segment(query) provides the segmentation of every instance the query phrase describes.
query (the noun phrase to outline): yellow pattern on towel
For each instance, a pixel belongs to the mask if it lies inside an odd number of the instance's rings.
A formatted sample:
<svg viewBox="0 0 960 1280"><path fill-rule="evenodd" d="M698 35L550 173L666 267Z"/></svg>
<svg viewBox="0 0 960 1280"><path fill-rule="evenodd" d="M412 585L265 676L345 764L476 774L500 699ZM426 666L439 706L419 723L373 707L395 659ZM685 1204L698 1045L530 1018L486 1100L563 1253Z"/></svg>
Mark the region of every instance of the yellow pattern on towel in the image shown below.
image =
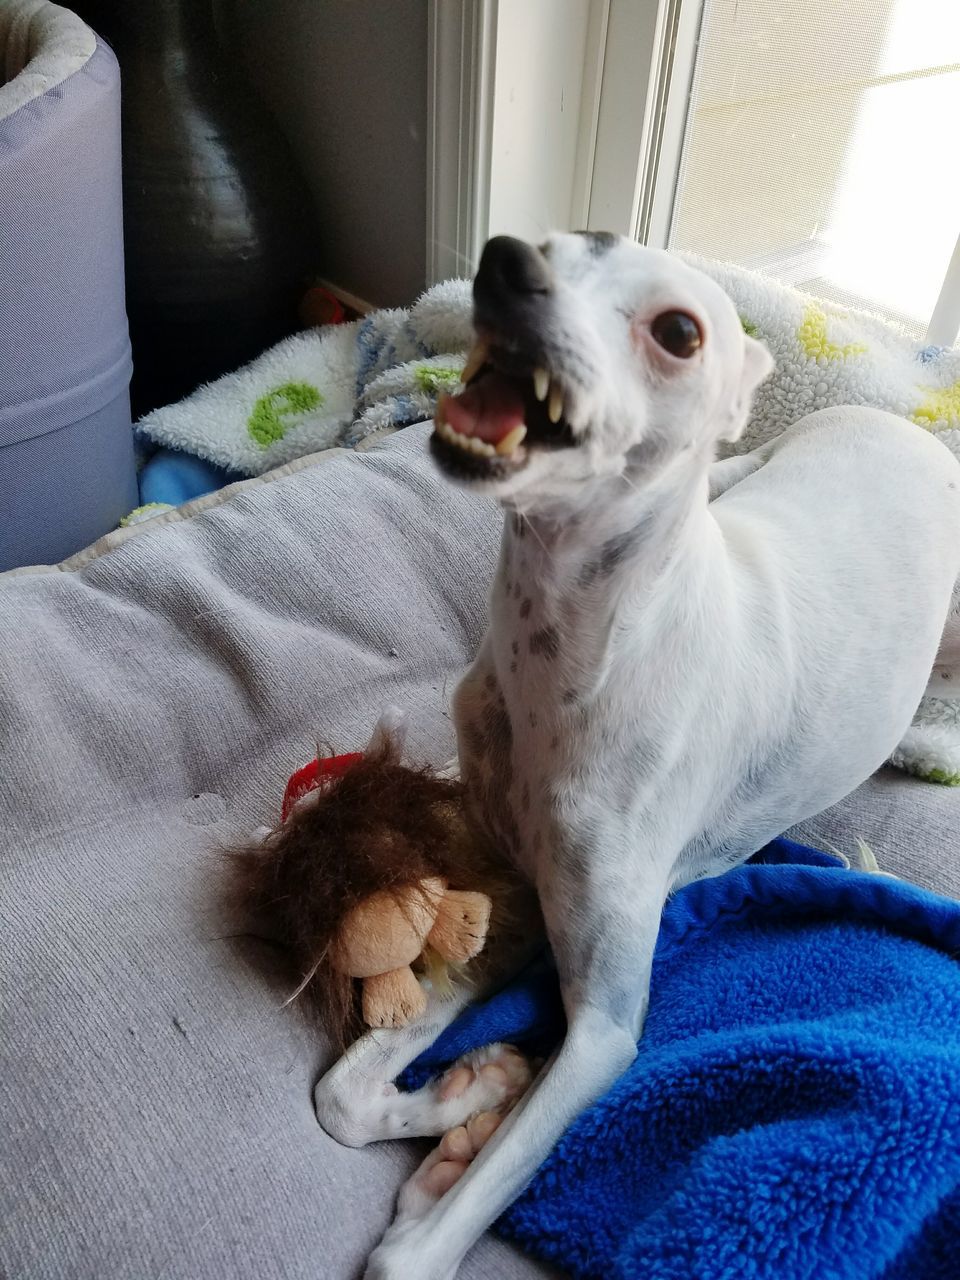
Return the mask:
<svg viewBox="0 0 960 1280"><path fill-rule="evenodd" d="M943 388L929 387L917 388L930 394L910 416L912 421L929 430L942 430L952 427L960 426L960 380L952 385Z"/></svg>
<svg viewBox="0 0 960 1280"><path fill-rule="evenodd" d="M805 308L802 320L797 332L797 338L805 354L812 359L829 361L844 360L867 351L867 346L862 343L850 343L842 346L829 341L827 334L828 318L826 312L814 303ZM836 318L845 319L845 315L839 314Z"/></svg>

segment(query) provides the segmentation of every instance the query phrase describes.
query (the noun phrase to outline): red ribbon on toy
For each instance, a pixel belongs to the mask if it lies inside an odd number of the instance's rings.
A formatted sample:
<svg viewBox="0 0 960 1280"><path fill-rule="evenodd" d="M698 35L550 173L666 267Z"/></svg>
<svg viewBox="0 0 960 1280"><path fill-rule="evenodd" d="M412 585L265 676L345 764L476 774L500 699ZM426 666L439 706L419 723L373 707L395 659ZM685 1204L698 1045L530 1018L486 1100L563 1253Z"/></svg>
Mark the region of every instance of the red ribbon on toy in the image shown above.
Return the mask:
<svg viewBox="0 0 960 1280"><path fill-rule="evenodd" d="M286 821L294 807L304 796L328 782L340 777L351 767L363 759L363 753L349 753L343 755L314 760L293 774L288 781L283 798L281 815L282 821Z"/></svg>

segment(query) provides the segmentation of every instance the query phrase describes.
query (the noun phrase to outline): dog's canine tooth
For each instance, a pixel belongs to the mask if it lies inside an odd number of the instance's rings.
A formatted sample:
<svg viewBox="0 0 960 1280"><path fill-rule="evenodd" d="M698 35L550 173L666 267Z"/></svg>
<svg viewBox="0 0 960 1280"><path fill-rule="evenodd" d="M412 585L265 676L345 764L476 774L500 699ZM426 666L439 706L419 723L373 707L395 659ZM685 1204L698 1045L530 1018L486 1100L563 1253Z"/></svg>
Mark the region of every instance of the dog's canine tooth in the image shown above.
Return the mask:
<svg viewBox="0 0 960 1280"><path fill-rule="evenodd" d="M478 340L469 352L460 377L461 383L466 384L472 379L486 361L488 356L489 346L484 340Z"/></svg>
<svg viewBox="0 0 960 1280"><path fill-rule="evenodd" d="M495 452L500 455L506 455L512 453L524 439L527 433L527 428L525 424L520 424L514 428L497 444Z"/></svg>
<svg viewBox="0 0 960 1280"><path fill-rule="evenodd" d="M550 379L548 371L543 368L538 368L534 370L532 377L535 394L538 401L544 401L547 397L550 386Z"/></svg>
<svg viewBox="0 0 960 1280"><path fill-rule="evenodd" d="M561 387L555 382L553 382L550 389L548 407L548 416L551 423L555 424L559 422L562 416L563 410L563 393Z"/></svg>
<svg viewBox="0 0 960 1280"><path fill-rule="evenodd" d="M451 397L446 393L441 393L438 397L434 417L434 422L437 428L446 423L445 410L446 404Z"/></svg>

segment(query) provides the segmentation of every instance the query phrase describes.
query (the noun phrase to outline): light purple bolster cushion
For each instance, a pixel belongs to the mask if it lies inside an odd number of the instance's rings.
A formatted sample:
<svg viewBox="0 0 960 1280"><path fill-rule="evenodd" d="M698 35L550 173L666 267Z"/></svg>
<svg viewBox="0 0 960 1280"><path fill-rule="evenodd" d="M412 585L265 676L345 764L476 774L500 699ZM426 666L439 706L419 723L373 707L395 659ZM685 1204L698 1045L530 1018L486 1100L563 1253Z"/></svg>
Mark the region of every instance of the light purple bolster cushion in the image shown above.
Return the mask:
<svg viewBox="0 0 960 1280"><path fill-rule="evenodd" d="M6 61L8 80L0 86L0 569L60 560L108 531L138 503L128 393L131 366L124 296L120 152L120 87L118 62L106 44L91 39L92 55L59 83L30 98L20 88L58 33L27 29L27 64L10 79L10 60L0 48L0 68ZM33 24L36 29L54 6L40 6ZM16 19L10 31L0 30L0 40L17 36Z"/></svg>

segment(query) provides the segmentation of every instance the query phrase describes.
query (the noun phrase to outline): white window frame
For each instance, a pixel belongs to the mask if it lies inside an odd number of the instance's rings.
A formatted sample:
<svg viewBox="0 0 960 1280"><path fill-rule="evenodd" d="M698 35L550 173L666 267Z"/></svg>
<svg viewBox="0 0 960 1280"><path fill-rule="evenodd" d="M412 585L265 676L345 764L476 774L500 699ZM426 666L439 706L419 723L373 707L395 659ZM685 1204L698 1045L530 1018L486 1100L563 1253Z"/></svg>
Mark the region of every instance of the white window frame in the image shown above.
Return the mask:
<svg viewBox="0 0 960 1280"><path fill-rule="evenodd" d="M695 83L698 46L707 0L429 0L429 40L427 256L429 282L473 272L487 236L503 231L530 237L551 229L611 230L656 247L668 247L681 175L683 145ZM925 336L927 343L950 346L960 334L960 241L959 237ZM535 120L544 151L527 168L510 163L511 133L528 135ZM536 52L549 41L553 79L523 75L516 49Z"/></svg>
<svg viewBox="0 0 960 1280"><path fill-rule="evenodd" d="M471 274L488 233L491 167L490 154L493 121L494 69L498 0L428 0L427 279L428 285L453 276Z"/></svg>
<svg viewBox="0 0 960 1280"><path fill-rule="evenodd" d="M531 210L541 229L607 229L665 246L668 238L703 0L447 0L428 0L428 144L427 257L429 282L472 271L490 230L513 230ZM559 188L545 201L541 173L511 173L507 199L499 198L498 171L506 167L511 96L523 94L526 113L535 113L548 161L564 166ZM563 105L555 83L539 87L522 84L509 54L530 37L531 18L551 40L555 63L562 63L568 88ZM624 125L640 119L639 131Z"/></svg>
<svg viewBox="0 0 960 1280"><path fill-rule="evenodd" d="M608 0L428 0L427 276L429 284L452 275L472 275L485 239L500 231L536 237L553 228L584 227L588 207L583 192L589 176L585 159L590 143L590 127L599 106L599 87ZM541 58L549 50L549 74L525 74L524 54L532 47Z"/></svg>

